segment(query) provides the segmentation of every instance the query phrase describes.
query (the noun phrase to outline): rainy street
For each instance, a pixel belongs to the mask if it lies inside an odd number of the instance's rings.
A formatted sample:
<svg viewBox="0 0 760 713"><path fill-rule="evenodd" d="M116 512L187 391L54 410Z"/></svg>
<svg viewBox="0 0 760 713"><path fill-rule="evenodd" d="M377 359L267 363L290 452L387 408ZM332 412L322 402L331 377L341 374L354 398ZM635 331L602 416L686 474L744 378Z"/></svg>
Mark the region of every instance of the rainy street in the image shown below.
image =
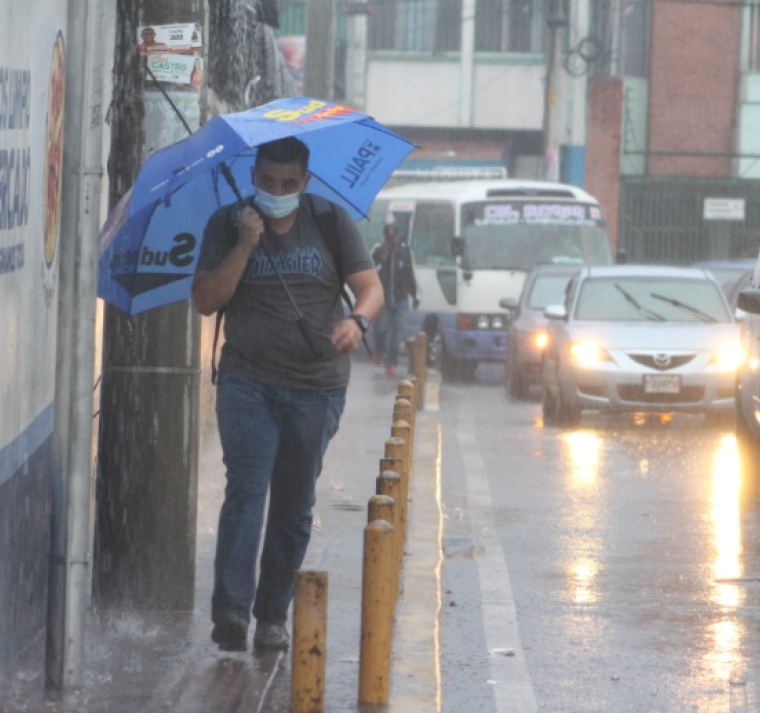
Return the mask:
<svg viewBox="0 0 760 713"><path fill-rule="evenodd" d="M443 384L441 395L441 510L443 525L441 677L443 711L540 710L563 712L741 711L758 710L758 668L760 576L758 508L741 502L732 420L706 425L699 416L677 416L669 421L585 414L579 429L566 431L542 426L540 394L525 402L509 400L498 382L499 374L480 367L474 383Z"/></svg>

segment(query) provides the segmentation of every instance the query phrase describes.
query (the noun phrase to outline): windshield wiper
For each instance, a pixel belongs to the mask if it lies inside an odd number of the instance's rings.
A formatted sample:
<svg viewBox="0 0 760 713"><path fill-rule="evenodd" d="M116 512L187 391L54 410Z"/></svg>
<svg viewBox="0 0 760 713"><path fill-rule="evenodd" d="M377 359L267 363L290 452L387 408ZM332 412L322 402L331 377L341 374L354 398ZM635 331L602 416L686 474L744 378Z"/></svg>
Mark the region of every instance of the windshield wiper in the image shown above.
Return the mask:
<svg viewBox="0 0 760 713"><path fill-rule="evenodd" d="M686 310L696 315L704 322L716 323L718 321L715 317L677 299L654 293L650 293L650 297L663 301L672 305Z"/></svg>
<svg viewBox="0 0 760 713"><path fill-rule="evenodd" d="M653 321L665 321L665 317L654 311L643 306L628 292L618 284L614 282L614 287L623 295L625 299L641 313L645 315L649 319Z"/></svg>

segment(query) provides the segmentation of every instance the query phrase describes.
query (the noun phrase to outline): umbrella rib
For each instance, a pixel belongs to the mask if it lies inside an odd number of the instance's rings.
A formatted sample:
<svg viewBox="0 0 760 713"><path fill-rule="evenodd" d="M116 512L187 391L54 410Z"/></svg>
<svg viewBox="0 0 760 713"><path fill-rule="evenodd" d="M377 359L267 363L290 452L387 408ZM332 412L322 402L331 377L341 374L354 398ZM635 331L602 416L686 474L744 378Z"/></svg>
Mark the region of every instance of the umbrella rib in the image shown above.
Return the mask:
<svg viewBox="0 0 760 713"><path fill-rule="evenodd" d="M346 197L342 194L339 194L341 198L345 203L349 205L360 214L365 217L367 217L366 213L362 210ZM338 192L326 181L318 174L310 169L309 168L309 172L317 178L323 185L328 187L336 193Z"/></svg>

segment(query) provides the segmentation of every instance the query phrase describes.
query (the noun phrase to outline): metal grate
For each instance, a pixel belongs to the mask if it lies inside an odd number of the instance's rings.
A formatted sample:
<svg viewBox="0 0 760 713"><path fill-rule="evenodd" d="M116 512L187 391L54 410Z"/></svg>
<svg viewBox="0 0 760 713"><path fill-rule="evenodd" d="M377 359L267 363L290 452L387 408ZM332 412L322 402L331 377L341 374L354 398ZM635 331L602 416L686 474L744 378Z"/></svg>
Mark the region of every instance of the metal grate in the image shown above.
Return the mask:
<svg viewBox="0 0 760 713"><path fill-rule="evenodd" d="M670 355L670 360L668 364L664 365L657 364L655 361L655 355L651 354L635 354L629 353L628 356L634 361L644 366L660 371L665 371L680 367L692 361L696 354L678 355Z"/></svg>

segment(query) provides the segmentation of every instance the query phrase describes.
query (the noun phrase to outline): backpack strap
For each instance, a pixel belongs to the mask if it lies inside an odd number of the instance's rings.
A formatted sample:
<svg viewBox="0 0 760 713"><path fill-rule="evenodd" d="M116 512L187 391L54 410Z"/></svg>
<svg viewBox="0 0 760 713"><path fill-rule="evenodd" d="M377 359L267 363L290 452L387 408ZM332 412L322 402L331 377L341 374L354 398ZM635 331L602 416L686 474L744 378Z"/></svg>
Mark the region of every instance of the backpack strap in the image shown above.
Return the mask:
<svg viewBox="0 0 760 713"><path fill-rule="evenodd" d="M345 287L345 281L341 272L339 242L337 235L337 216L331 203L325 199L309 194L304 194L319 231L333 256L341 286L341 294L350 311L353 312L353 303Z"/></svg>
<svg viewBox="0 0 760 713"><path fill-rule="evenodd" d="M354 312L354 306L345 286L345 280L341 272L340 257L340 242L338 238L337 216L332 203L324 198L310 194L304 194L319 231L334 259L341 287L340 288L342 297L350 312ZM372 352L367 341L366 334L362 334L362 340L368 352L372 357Z"/></svg>

